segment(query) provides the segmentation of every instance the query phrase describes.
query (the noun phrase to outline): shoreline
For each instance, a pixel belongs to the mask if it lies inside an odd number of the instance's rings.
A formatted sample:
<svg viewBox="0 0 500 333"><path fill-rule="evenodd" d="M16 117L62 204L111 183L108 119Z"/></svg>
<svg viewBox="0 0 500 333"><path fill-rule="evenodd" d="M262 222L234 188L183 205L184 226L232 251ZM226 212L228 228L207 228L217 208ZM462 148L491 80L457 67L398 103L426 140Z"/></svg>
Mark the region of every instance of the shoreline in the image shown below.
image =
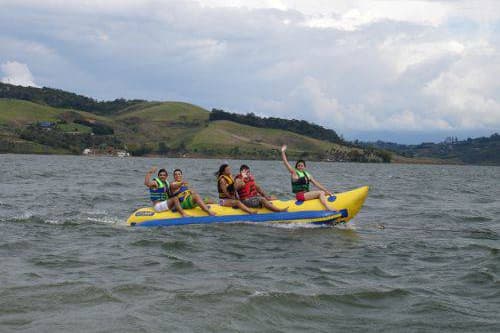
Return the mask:
<svg viewBox="0 0 500 333"><path fill-rule="evenodd" d="M213 156L189 154L177 155L168 155L148 154L140 156L120 156L105 154L94 154L90 155L76 154L67 153L69 154L34 153L36 152L23 153L9 152L0 152L0 155L32 155L55 156L78 156L91 158L94 157L105 157L125 159L128 158L150 158L195 159L205 159L214 160L218 159L233 160L252 160L271 161L275 160L277 161L280 159L250 158L236 158L233 156ZM454 166L500 166L493 164L468 164L455 161L447 161L429 158L423 158L415 159L399 156L395 156L392 161L388 163L380 162L370 162L348 161L340 161L324 160L308 159L308 161L313 162L336 163L376 164L386 164L409 165L431 165Z"/></svg>

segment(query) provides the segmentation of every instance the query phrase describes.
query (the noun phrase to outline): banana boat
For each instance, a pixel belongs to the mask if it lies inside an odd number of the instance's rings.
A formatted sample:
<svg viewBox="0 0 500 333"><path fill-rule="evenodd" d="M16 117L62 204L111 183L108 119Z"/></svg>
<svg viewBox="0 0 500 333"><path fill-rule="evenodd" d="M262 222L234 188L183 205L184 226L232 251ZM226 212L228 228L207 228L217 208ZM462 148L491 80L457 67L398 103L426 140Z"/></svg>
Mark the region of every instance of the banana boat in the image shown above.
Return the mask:
<svg viewBox="0 0 500 333"><path fill-rule="evenodd" d="M264 208L258 209L258 214L248 214L238 209L228 207L224 207L217 204L210 204L211 210L215 212L216 216L209 216L198 207L185 211L191 216L187 217L181 217L179 213L170 211L156 213L153 207L141 208L132 213L126 223L130 226L144 227L186 225L193 224L226 223L244 222L291 223L335 224L348 222L359 212L368 194L369 186L365 186L349 191L340 193L327 197L328 205L332 210L326 210L318 199L303 201L287 200L289 201L273 200L273 204L279 208L289 207L287 212L272 212Z"/></svg>

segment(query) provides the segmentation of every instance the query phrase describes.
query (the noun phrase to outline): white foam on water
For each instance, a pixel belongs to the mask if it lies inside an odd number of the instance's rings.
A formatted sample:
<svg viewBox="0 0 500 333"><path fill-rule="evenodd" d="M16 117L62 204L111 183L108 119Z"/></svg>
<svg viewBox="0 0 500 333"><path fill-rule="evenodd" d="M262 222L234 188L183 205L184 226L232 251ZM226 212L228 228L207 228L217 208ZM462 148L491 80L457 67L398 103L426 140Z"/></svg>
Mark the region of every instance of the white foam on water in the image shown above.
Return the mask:
<svg viewBox="0 0 500 333"><path fill-rule="evenodd" d="M121 219L117 217L113 217L106 216L102 217L87 217L86 220L92 222L107 224L112 224L112 225L124 223L125 222Z"/></svg>
<svg viewBox="0 0 500 333"><path fill-rule="evenodd" d="M271 223L273 222L265 223L260 223L248 222L248 224L262 225L268 227L282 229L287 229L291 230L296 229L315 229L320 228L331 227L331 225L326 225L307 223L284 223L286 222L278 223Z"/></svg>

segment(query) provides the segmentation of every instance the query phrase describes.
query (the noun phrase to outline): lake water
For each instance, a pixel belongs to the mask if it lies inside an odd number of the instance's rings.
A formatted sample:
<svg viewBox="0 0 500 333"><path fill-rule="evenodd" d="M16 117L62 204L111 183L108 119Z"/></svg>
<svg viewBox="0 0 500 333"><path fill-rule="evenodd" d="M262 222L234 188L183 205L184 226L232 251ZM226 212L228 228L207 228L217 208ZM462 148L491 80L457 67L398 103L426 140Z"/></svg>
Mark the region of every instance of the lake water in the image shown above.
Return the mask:
<svg viewBox="0 0 500 333"><path fill-rule="evenodd" d="M128 228L123 223L134 209L148 204L143 174L151 167L182 168L186 179L203 195L215 197L216 189L213 175L222 161L211 160L14 155L0 155L0 332L31 332L79 331L102 332L354 332L381 331L500 332L500 167L328 163L309 163L308 170L331 190L339 192L365 185L371 185L369 197L359 215L345 227L284 226L247 224L220 224L157 228ZM283 199L291 197L289 179L280 161L244 161L249 164L258 181L268 191ZM242 161L229 161L235 171Z"/></svg>

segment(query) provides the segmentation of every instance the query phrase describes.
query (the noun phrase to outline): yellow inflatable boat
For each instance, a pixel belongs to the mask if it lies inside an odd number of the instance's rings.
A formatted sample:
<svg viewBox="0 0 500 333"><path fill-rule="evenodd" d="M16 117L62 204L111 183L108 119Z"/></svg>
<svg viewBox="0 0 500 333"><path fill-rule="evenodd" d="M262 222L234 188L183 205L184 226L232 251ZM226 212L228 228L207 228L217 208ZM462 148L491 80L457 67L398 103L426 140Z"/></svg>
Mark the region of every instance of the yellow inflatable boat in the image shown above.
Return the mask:
<svg viewBox="0 0 500 333"><path fill-rule="evenodd" d="M186 211L191 217L181 217L179 213L170 211L158 213L154 211L151 207L138 209L127 219L127 225L132 226L150 227L153 226L168 226L194 224L223 223L248 222L287 223L304 223L327 224L335 224L351 220L360 210L368 194L368 186L364 186L350 191L336 194L327 198L329 205L334 211L326 211L318 199L306 201L298 201L292 200L284 201L276 200L272 203L280 208L288 207L288 212L272 212L264 208L259 209L257 214L248 214L240 210L229 207L223 207L216 204L211 204L210 208L218 215L214 216L209 216L198 207Z"/></svg>

